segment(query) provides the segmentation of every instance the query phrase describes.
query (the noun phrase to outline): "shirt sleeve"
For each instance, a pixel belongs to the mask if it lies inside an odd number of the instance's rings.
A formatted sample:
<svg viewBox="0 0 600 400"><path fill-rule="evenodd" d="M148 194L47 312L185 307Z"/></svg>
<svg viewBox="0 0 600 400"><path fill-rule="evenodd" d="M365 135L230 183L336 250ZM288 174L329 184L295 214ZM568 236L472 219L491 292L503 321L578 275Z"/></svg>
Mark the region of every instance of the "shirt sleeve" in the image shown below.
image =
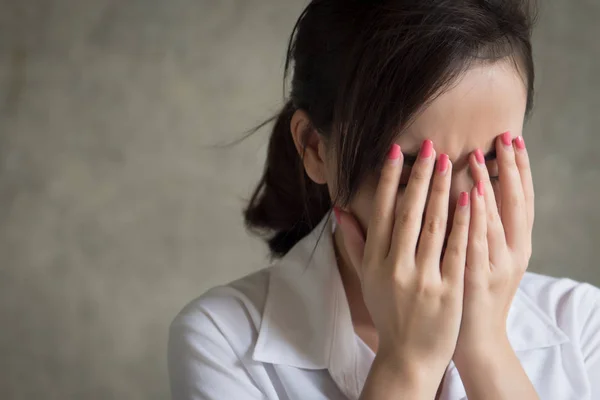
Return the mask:
<svg viewBox="0 0 600 400"><path fill-rule="evenodd" d="M177 317L171 325L169 334L168 355L169 372L172 400L220 400L225 399L248 400L262 400L266 398L253 381L239 358L209 314L202 310L198 310L192 314Z"/></svg>
<svg viewBox="0 0 600 400"><path fill-rule="evenodd" d="M582 352L591 387L592 399L600 399L600 289L587 284L588 288L587 294L582 309L587 311L587 315L584 316L581 337Z"/></svg>

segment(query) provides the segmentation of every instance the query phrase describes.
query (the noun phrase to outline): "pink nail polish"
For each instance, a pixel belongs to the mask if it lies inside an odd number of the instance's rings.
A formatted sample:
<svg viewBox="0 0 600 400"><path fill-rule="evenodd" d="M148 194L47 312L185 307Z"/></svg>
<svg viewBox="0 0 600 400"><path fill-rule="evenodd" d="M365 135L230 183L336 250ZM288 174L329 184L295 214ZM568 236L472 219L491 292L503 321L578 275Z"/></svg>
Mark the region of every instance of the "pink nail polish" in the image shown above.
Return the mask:
<svg viewBox="0 0 600 400"><path fill-rule="evenodd" d="M512 148L512 137L510 132L508 131L506 132L504 132L501 136L502 141L505 146L511 146Z"/></svg>
<svg viewBox="0 0 600 400"><path fill-rule="evenodd" d="M479 196L483 196L484 194L484 186L482 181L481 180L477 182L477 192Z"/></svg>
<svg viewBox="0 0 600 400"><path fill-rule="evenodd" d="M524 140L522 136L517 136L519 137L515 138L515 144L518 150L523 150L525 149L525 145Z"/></svg>
<svg viewBox="0 0 600 400"><path fill-rule="evenodd" d="M476 149L474 153L475 153L476 161L480 164L485 164L485 161L484 156L480 148Z"/></svg>
<svg viewBox="0 0 600 400"><path fill-rule="evenodd" d="M469 199L469 194L466 192L461 192L459 198L459 206L464 207L468 205Z"/></svg>
<svg viewBox="0 0 600 400"><path fill-rule="evenodd" d="M398 144L394 143L391 147L388 153L388 159L392 160L396 160L400 158L401 150L400 146Z"/></svg>
<svg viewBox="0 0 600 400"><path fill-rule="evenodd" d="M335 216L337 224L341 225L341 215L340 211L338 207L334 207L333 209Z"/></svg>
<svg viewBox="0 0 600 400"><path fill-rule="evenodd" d="M433 142L430 140L425 140L422 145L420 153L421 158L427 158L431 156L433 152Z"/></svg>
<svg viewBox="0 0 600 400"><path fill-rule="evenodd" d="M446 154L441 154L438 159L437 164L437 170L439 173L443 173L447 170L449 161L449 156Z"/></svg>

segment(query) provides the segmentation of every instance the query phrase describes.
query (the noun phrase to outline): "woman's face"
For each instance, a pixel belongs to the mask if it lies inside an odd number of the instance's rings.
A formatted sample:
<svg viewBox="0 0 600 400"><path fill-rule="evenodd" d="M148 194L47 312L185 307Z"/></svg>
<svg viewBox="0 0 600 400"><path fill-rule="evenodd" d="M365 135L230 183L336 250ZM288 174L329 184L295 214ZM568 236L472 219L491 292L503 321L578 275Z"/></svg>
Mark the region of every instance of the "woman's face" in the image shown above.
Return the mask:
<svg viewBox="0 0 600 400"><path fill-rule="evenodd" d="M457 198L461 191L469 191L474 183L471 177L468 165L468 156L479 147L486 156L488 169L493 182L498 173L493 150L494 139L503 132L510 131L513 137L522 135L527 96L524 83L513 64L508 62L501 62L493 64L477 66L467 71L454 86L436 99L416 118L414 123L396 141L401 147L406 159L400 184L407 184L411 171L409 159L416 155L423 141L428 138L433 141L437 156L446 152L453 164L453 172L450 199L451 221ZM355 216L365 232L370 217L375 190L379 176L371 176L362 184L347 208ZM335 169L326 167L328 183L334 181ZM398 194L402 198L403 187L401 185ZM498 184L494 184L497 199Z"/></svg>

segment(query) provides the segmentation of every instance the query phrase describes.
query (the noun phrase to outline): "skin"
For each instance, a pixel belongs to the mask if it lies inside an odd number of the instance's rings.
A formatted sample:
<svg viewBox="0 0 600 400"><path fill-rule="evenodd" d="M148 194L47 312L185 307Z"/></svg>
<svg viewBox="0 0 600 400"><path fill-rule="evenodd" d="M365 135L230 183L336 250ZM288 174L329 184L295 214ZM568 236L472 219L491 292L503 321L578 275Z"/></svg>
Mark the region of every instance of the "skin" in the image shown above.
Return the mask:
<svg viewBox="0 0 600 400"><path fill-rule="evenodd" d="M339 226L334 235L338 264L347 296L356 333L377 353L361 397L365 399L397 398L400 393L410 399L432 399L436 397L447 365L453 358L470 399L538 399L537 395L506 337L506 320L511 303L529 261L533 220L533 189L527 153L521 138L526 102L526 93L522 78L509 61L472 67L447 91L432 102L396 141L404 155L386 161L381 172L365 181L346 208L336 210ZM291 120L291 131L300 153L306 144L304 164L307 173L315 182L328 185L331 194L335 193L335 159L318 133L311 131L309 116L299 109ZM423 147L424 140L432 141L434 150L429 157L418 157L412 168L403 163ZM484 154L496 151L497 160L481 164L475 155L478 150ZM448 167L443 172L436 169L436 158L443 153L449 157ZM461 207L457 201L463 191L470 201Z"/></svg>

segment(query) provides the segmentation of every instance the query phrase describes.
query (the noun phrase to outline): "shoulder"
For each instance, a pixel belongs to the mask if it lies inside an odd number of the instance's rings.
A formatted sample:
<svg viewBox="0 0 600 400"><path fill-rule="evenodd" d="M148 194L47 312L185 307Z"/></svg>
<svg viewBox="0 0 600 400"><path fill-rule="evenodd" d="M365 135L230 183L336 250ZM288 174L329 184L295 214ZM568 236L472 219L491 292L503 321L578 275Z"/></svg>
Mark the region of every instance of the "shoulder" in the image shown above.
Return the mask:
<svg viewBox="0 0 600 400"><path fill-rule="evenodd" d="M574 336L580 336L590 323L594 323L600 326L600 289L588 283L580 282L566 278L559 278L533 273L526 273L520 285L520 290L562 329L572 340Z"/></svg>
<svg viewBox="0 0 600 400"><path fill-rule="evenodd" d="M252 350L255 344L270 280L270 269L264 269L234 282L211 289L185 306L174 319L170 325L167 355L171 390L173 399L209 398L214 399L225 397L251 399L265 398L263 391L269 392L269 384L262 379L260 367L252 358Z"/></svg>
<svg viewBox="0 0 600 400"><path fill-rule="evenodd" d="M236 350L244 352L244 348L251 346L252 338L256 337L260 324L268 290L271 268L266 268L225 285L212 288L186 305L177 315L171 323L169 335L171 345L181 342L195 342L204 340L213 341L225 341Z"/></svg>
<svg viewBox="0 0 600 400"><path fill-rule="evenodd" d="M215 287L210 289L200 296L187 304L179 313L176 317L174 322L190 318L194 318L200 312L218 313L225 315L238 313L244 309L250 311L257 310L261 308L266 296L271 268L266 268L225 285Z"/></svg>

